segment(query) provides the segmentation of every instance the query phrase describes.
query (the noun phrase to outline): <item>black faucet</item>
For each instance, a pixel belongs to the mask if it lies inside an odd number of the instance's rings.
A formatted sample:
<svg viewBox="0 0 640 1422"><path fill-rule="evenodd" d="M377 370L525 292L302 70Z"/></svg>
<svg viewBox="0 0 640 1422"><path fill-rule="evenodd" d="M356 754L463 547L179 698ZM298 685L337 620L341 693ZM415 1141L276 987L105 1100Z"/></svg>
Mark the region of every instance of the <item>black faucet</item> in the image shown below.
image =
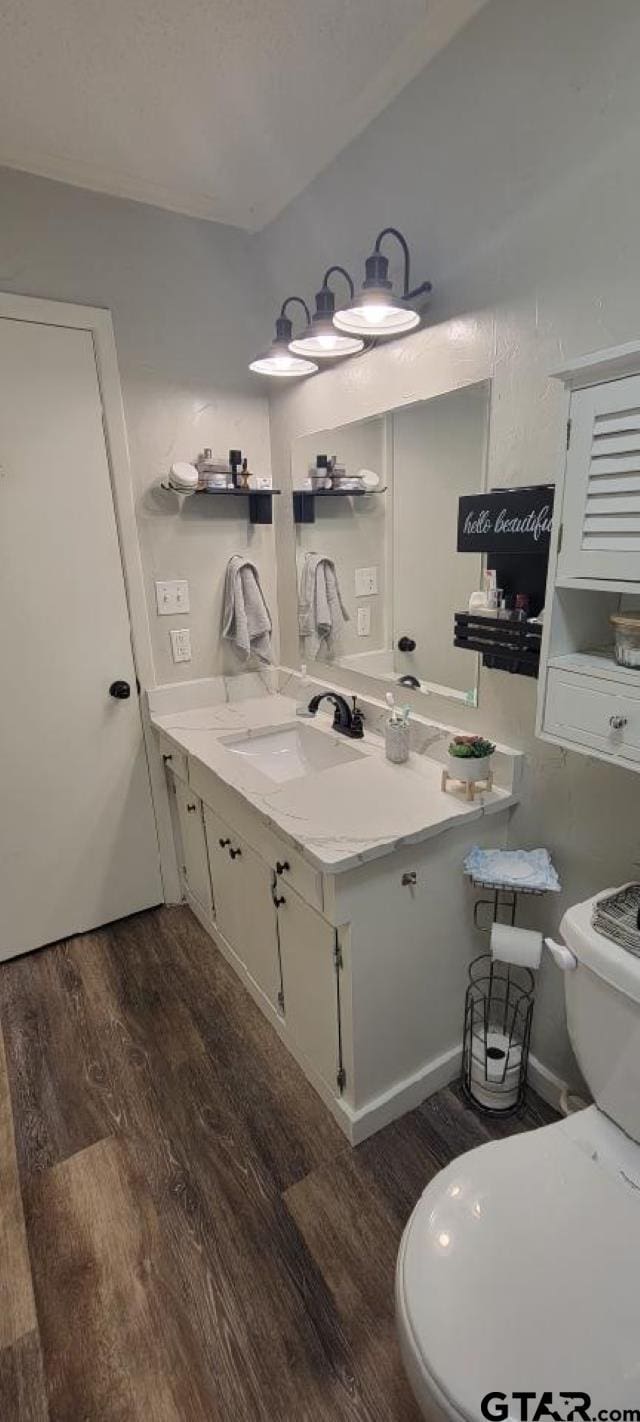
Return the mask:
<svg viewBox="0 0 640 1422"><path fill-rule="evenodd" d="M364 734L363 719L362 714L356 704L356 696L352 697L352 708L341 694L330 692L323 692L312 697L308 705L309 713L315 716L321 703L325 698L334 705L333 729L350 738L363 738Z"/></svg>

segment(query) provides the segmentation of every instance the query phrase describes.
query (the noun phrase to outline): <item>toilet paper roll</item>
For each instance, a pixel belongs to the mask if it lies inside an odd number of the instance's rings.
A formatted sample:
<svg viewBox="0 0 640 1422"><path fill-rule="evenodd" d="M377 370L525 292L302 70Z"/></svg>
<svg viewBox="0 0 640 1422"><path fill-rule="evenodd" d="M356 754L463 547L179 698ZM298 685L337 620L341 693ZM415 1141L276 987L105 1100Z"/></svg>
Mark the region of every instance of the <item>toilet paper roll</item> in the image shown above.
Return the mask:
<svg viewBox="0 0 640 1422"><path fill-rule="evenodd" d="M490 944L492 957L496 960L536 970L540 966L543 942L542 933L523 929L500 923L494 923L491 930Z"/></svg>

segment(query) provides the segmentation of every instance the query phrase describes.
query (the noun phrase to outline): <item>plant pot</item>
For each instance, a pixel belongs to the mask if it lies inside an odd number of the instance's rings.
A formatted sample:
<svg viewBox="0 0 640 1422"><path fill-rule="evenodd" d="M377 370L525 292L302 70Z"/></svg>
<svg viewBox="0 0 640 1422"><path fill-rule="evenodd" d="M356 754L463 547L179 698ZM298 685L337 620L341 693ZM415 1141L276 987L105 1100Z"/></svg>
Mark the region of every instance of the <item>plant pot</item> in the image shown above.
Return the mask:
<svg viewBox="0 0 640 1422"><path fill-rule="evenodd" d="M448 753L448 774L453 778L468 783L487 780L490 775L491 756L479 757L459 757Z"/></svg>

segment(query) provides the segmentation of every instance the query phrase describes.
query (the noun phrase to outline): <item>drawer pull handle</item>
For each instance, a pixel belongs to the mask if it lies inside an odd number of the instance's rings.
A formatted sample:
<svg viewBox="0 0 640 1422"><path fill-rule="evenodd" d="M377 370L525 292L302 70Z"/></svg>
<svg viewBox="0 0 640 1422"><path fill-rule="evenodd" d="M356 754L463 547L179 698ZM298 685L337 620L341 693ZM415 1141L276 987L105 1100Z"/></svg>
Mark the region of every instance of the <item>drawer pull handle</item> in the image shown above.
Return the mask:
<svg viewBox="0 0 640 1422"><path fill-rule="evenodd" d="M228 838L219 838L219 846L224 849L231 844L231 840Z"/></svg>
<svg viewBox="0 0 640 1422"><path fill-rule="evenodd" d="M229 848L229 854L232 859L234 859L241 856L242 852L241 848Z"/></svg>
<svg viewBox="0 0 640 1422"><path fill-rule="evenodd" d="M172 761L173 757L171 753L165 753L162 757L164 763L166 764Z"/></svg>
<svg viewBox="0 0 640 1422"><path fill-rule="evenodd" d="M286 899L284 896L280 896L274 895L273 901L276 908L286 903Z"/></svg>
<svg viewBox="0 0 640 1422"><path fill-rule="evenodd" d="M195 813L197 810L197 805L194 803L187 803L187 811L190 813Z"/></svg>
<svg viewBox="0 0 640 1422"><path fill-rule="evenodd" d="M402 874L401 882L402 886L415 886L417 883L417 871L408 871Z"/></svg>
<svg viewBox="0 0 640 1422"><path fill-rule="evenodd" d="M279 875L290 871L290 865L288 861L282 861L284 862L276 861L276 873Z"/></svg>
<svg viewBox="0 0 640 1422"><path fill-rule="evenodd" d="M621 730L627 725L627 717L620 715L612 715L609 721L610 727L614 730Z"/></svg>

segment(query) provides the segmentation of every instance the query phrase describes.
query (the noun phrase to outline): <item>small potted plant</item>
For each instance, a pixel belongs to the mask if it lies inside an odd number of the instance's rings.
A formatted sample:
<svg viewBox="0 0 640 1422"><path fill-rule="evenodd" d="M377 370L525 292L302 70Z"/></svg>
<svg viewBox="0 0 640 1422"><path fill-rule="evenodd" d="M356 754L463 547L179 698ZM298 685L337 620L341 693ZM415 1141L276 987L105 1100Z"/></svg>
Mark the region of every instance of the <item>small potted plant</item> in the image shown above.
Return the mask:
<svg viewBox="0 0 640 1422"><path fill-rule="evenodd" d="M448 747L448 772L452 778L471 784L481 781L491 782L491 758L496 748L494 744L480 736L470 735L455 736Z"/></svg>

